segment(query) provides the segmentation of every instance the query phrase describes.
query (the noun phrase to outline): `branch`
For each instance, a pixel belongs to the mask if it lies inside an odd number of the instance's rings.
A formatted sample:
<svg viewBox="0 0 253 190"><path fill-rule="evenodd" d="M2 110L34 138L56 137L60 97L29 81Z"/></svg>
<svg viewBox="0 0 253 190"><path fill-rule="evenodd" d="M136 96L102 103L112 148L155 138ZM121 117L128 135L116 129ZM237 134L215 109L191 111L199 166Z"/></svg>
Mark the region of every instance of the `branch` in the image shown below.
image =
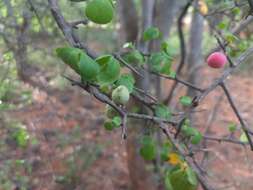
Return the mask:
<svg viewBox="0 0 253 190"><path fill-rule="evenodd" d="M193 1L194 0L189 0L187 4L185 6L179 17L177 25L179 37L180 42L180 46L181 58L180 63L176 71L176 75L180 74L183 67L185 63L186 54L185 41L183 31L183 20L187 13L187 12ZM166 105L167 104L171 101L175 88L177 87L178 81L175 81L172 87L168 96L165 101Z"/></svg>
<svg viewBox="0 0 253 190"><path fill-rule="evenodd" d="M74 34L72 25L66 22L63 16L60 11L58 4L58 0L48 0L49 6L51 10L51 12L58 26L61 30L69 44L70 44L74 47L79 48L85 50L85 51L90 57L95 58L96 56L94 52L90 52L92 51L89 49L83 44L80 41Z"/></svg>
<svg viewBox="0 0 253 190"><path fill-rule="evenodd" d="M235 104L224 82L223 81L220 85L224 91L230 104L230 105L232 108L240 123L243 131L244 131L245 134L249 143L251 149L253 152L253 144L252 140L248 131L248 127L242 118L242 117Z"/></svg>

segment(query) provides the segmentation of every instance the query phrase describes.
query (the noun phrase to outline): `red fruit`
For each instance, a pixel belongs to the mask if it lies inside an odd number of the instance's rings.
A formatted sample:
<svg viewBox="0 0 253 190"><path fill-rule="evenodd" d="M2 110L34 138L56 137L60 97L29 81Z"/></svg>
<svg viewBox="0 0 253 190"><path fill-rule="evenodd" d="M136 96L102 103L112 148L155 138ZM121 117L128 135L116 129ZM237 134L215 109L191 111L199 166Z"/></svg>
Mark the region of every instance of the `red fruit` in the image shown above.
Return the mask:
<svg viewBox="0 0 253 190"><path fill-rule="evenodd" d="M210 67L215 68L221 68L227 63L227 59L226 55L222 54L224 53L219 52L215 52L211 54L210 54L207 59L207 62Z"/></svg>

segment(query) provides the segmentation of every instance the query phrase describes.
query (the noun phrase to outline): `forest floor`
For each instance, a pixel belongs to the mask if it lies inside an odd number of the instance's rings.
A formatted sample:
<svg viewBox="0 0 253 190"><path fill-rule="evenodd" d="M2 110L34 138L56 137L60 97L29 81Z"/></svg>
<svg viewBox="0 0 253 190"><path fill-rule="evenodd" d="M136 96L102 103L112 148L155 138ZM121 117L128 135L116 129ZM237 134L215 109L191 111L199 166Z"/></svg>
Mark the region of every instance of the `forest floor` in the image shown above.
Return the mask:
<svg viewBox="0 0 253 190"><path fill-rule="evenodd" d="M32 95L32 103L23 107L5 113L8 117L13 118L26 126L32 137L36 138L38 142L23 149L11 146L10 144L5 154L15 159L26 160L32 167L32 171L20 170L18 174L28 177L30 189L35 190L123 190L129 190L130 188L126 158L125 143L121 139L120 130L109 132L104 130L103 125L104 120L103 115L104 106L89 95L76 87L69 87L63 91L58 91L53 94L49 95L44 92L34 89ZM213 142L208 144L210 162L208 162L206 166L210 172L209 174L210 180L218 189L237 190L253 190L253 153L244 147L227 143L219 143ZM210 135L222 136L228 133L228 125L232 122L238 123L238 122L231 109L221 89L217 89L209 95L198 109L202 111L196 113L196 126L202 130L208 125L210 125ZM239 108L245 120L251 127L253 122L253 99L251 99L253 92L253 79L246 75L235 75L228 80L228 88L231 90L232 96ZM204 69L202 73L202 83L201 86L205 87L216 77L221 73ZM165 89L169 89L171 82L165 82ZM204 78L203 76L214 76L211 78ZM235 136L240 137L239 130Z"/></svg>

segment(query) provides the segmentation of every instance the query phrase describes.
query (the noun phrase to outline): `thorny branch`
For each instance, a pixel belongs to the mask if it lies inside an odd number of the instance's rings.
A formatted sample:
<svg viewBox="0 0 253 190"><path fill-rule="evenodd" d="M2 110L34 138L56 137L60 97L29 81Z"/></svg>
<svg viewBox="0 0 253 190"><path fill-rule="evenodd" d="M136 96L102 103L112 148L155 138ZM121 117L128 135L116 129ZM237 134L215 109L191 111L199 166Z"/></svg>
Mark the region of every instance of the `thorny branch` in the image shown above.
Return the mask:
<svg viewBox="0 0 253 190"><path fill-rule="evenodd" d="M177 151L181 154L196 173L200 183L204 190L214 190L213 186L210 186L203 174L203 173L192 155L191 157L185 155L189 155L188 149L184 149L179 145L179 140L174 137L172 133L169 129L167 125L177 128L181 120L177 121L172 119L168 121L160 118L148 115L142 114L132 113L128 113L125 108L117 105L106 95L100 92L97 86L87 83L85 84L66 77L72 84L80 87L92 95L97 99L102 102L111 106L118 112L123 119L122 126L122 135L124 139L126 136L126 122L128 117L139 119L149 120L159 124L159 127L173 144ZM243 120L230 95L228 90L224 84L224 82L238 67L249 55L253 53L253 48L250 48L238 58L235 65L225 70L221 76L207 87L208 88L203 89L195 86L178 78L167 78L183 84L188 87L190 87L200 92L200 95L196 97L187 112L195 111L193 109L198 106L198 105L211 91L215 90L217 86L221 86L223 89L230 103L242 126L243 130L247 136L252 149L252 142L250 136L253 132L248 129ZM62 15L60 11L56 0L48 0L51 11L53 16L59 27L62 31L65 37L70 44L71 45L85 50L91 57L95 58L97 56L92 52L83 44L80 41L73 33L71 24L67 23ZM233 139L204 136L205 139L214 141L223 142L228 142L238 144L247 145L247 143L242 143ZM192 1L189 1L185 9L181 15L181 22L179 19L179 23L181 23L185 13L191 4ZM182 57L185 57L184 42L181 41L181 48ZM181 66L184 62L184 58L181 58ZM145 104L149 104L146 102L142 102L139 97L139 101ZM127 67L134 72L133 68ZM184 117L188 114L185 112ZM134 96L134 97L138 99L138 96ZM181 69L178 69L179 74ZM161 77L167 77L161 75Z"/></svg>

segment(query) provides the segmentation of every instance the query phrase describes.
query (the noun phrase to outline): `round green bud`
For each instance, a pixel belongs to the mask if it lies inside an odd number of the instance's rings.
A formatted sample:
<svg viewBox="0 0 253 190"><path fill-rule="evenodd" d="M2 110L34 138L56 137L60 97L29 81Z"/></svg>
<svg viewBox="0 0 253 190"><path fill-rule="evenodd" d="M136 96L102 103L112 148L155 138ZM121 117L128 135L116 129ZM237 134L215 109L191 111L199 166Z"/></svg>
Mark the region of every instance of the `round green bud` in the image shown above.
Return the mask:
<svg viewBox="0 0 253 190"><path fill-rule="evenodd" d="M121 85L119 86L115 89L113 90L112 95L112 100L117 104L121 104L125 105L129 100L130 96L130 94L127 88L128 87L123 86L125 85Z"/></svg>

